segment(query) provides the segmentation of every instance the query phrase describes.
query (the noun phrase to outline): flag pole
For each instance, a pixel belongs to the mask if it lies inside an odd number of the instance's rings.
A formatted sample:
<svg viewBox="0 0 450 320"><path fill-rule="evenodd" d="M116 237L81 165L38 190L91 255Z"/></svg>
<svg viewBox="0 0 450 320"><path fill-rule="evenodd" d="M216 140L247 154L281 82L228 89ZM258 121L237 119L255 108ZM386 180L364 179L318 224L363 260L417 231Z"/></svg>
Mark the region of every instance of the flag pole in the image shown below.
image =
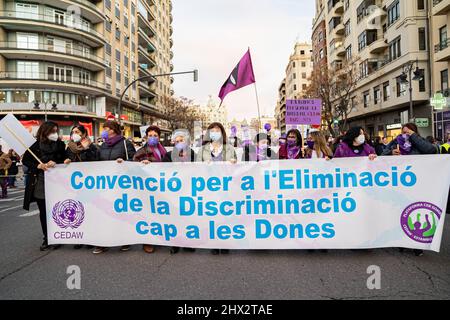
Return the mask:
<svg viewBox="0 0 450 320"><path fill-rule="evenodd" d="M8 125L4 124L5 128L18 140L27 151L41 164L43 164L43 162L33 153L29 147L27 147L23 140L14 132L10 129Z"/></svg>
<svg viewBox="0 0 450 320"><path fill-rule="evenodd" d="M256 84L256 81L254 84L256 98L258 114L258 120L259 126L258 130L259 132L262 128L261 117L260 108L258 92Z"/></svg>

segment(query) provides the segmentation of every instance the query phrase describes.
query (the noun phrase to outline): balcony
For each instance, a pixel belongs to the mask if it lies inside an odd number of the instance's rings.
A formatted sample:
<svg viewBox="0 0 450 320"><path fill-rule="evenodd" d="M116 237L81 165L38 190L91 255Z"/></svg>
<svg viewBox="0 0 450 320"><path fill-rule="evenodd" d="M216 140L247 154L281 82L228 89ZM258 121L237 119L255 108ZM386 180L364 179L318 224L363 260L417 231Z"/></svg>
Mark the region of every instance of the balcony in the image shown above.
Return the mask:
<svg viewBox="0 0 450 320"><path fill-rule="evenodd" d="M153 59L150 52L144 48L140 45L139 44L138 51L138 60L140 64L145 64L152 68L156 66L156 62Z"/></svg>
<svg viewBox="0 0 450 320"><path fill-rule="evenodd" d="M447 15L450 10L450 2L447 0L433 0L433 5L432 14L436 16L441 15Z"/></svg>
<svg viewBox="0 0 450 320"><path fill-rule="evenodd" d="M154 75L150 72L148 68L141 65L140 64L138 69L139 73L139 77L149 77ZM147 81L153 82L157 81L156 80L154 77Z"/></svg>
<svg viewBox="0 0 450 320"><path fill-rule="evenodd" d="M37 44L14 42L0 42L0 54L6 58L12 60L26 60L45 61L76 66L92 71L99 71L104 70L107 65L106 60L101 57L87 53L85 51L64 46L50 45L46 43L35 43Z"/></svg>
<svg viewBox="0 0 450 320"><path fill-rule="evenodd" d="M440 42L439 44L435 45L435 61L438 62L443 62L450 61L450 38L447 38L447 39Z"/></svg>
<svg viewBox="0 0 450 320"><path fill-rule="evenodd" d="M27 115L34 114L39 114L39 115L47 113L48 115L69 116L78 116L89 117L93 118L97 117L95 110L95 107L86 106L82 105L64 104L57 104L57 110L52 110L51 102L47 104L47 111L45 111L45 104L43 103L40 104L40 109L35 109L34 103L24 102L19 103L15 102L13 103L0 103L0 114L12 113L20 115L21 114Z"/></svg>
<svg viewBox="0 0 450 320"><path fill-rule="evenodd" d="M146 82L142 81L140 81L139 84L139 94L141 97L148 98L155 98L157 95L149 86Z"/></svg>
<svg viewBox="0 0 450 320"><path fill-rule="evenodd" d="M76 76L70 76L66 75L65 79L57 78L53 75L47 73L35 72L20 72L0 71L0 88L43 89L50 89L65 90L69 89L76 92L81 92L93 95L104 94L107 90L105 84L92 80L80 78Z"/></svg>
<svg viewBox="0 0 450 320"><path fill-rule="evenodd" d="M174 70L174 66L173 63L170 63L170 71L172 72Z"/></svg>
<svg viewBox="0 0 450 320"><path fill-rule="evenodd" d="M346 51L344 45L342 45L338 46L335 50L335 52L338 57L342 57L346 55Z"/></svg>
<svg viewBox="0 0 450 320"><path fill-rule="evenodd" d="M339 16L343 14L344 12L344 1L342 0L338 0L340 1L336 2L333 8L333 15L335 16Z"/></svg>
<svg viewBox="0 0 450 320"><path fill-rule="evenodd" d="M138 43L144 47L146 47L151 44L151 48L155 51L156 51L156 47L155 45L148 34L147 34L143 28L139 27L138 30Z"/></svg>
<svg viewBox="0 0 450 320"><path fill-rule="evenodd" d="M333 30L333 34L335 37L339 37L344 35L345 33L345 27L343 23L339 23L338 26L337 24Z"/></svg>
<svg viewBox="0 0 450 320"><path fill-rule="evenodd" d="M60 9L64 11L70 11L70 8L77 8L77 13L78 13L83 17L94 24L99 23L105 21L106 17L102 11L101 8L97 7L94 3L88 0L65 0L61 1L51 0L42 0L38 1L30 0L22 0L19 2L27 2L34 3L39 2L39 4L44 5L51 7Z"/></svg>
<svg viewBox="0 0 450 320"><path fill-rule="evenodd" d="M380 39L371 43L368 47L371 54L379 54L384 53L384 52L388 47L388 45L384 39Z"/></svg>
<svg viewBox="0 0 450 320"><path fill-rule="evenodd" d="M50 29L52 34L67 38L67 37L87 44L92 47L99 47L104 45L106 40L104 38L103 34L95 30L90 26L83 24L79 21L75 21L71 17L59 18L53 15L28 13L12 11L0 11L0 23L4 29L11 30L29 32L32 30L36 32L48 33Z"/></svg>

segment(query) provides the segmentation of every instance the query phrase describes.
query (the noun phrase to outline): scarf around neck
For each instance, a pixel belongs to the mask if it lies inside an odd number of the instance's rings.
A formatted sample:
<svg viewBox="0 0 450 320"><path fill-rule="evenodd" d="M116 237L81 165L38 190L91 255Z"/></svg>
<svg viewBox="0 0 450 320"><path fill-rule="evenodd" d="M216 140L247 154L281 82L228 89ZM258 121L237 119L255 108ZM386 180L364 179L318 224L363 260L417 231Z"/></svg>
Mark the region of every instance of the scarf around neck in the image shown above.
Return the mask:
<svg viewBox="0 0 450 320"><path fill-rule="evenodd" d="M111 138L106 139L105 142L108 147L112 147L118 143L125 138L121 135L117 135Z"/></svg>

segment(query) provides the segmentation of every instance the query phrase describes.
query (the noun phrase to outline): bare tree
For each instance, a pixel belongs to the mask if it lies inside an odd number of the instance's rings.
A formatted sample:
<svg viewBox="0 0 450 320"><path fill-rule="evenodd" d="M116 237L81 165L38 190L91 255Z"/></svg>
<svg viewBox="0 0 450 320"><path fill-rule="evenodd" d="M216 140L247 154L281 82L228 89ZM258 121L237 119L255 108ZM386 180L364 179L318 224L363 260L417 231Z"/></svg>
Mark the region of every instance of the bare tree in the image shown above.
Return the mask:
<svg viewBox="0 0 450 320"><path fill-rule="evenodd" d="M306 98L322 99L322 121L326 124L327 128L331 135L336 136L341 132L347 129L349 115L353 110L354 104L357 103L356 99L353 95L357 84L360 79L359 72L356 59L351 61L340 64L331 69L325 64L315 68L312 73L309 86L305 93ZM335 120L340 120L337 129L335 126Z"/></svg>
<svg viewBox="0 0 450 320"><path fill-rule="evenodd" d="M187 98L183 97L178 98L165 96L164 95L162 104L164 105L165 120L167 121L171 130L173 131L180 128L189 130L193 134L195 123L204 120L205 116L201 110L199 106L194 105L193 101Z"/></svg>

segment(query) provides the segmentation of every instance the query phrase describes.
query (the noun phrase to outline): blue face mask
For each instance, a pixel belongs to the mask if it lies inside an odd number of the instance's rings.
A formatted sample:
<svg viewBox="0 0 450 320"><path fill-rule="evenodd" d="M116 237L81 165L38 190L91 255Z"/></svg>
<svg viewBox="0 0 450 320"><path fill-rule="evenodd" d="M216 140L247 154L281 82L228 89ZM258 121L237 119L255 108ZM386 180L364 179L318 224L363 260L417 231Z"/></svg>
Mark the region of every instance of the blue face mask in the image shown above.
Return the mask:
<svg viewBox="0 0 450 320"><path fill-rule="evenodd" d="M159 139L156 137L150 137L148 140L148 144L153 147L156 147L159 143Z"/></svg>
<svg viewBox="0 0 450 320"><path fill-rule="evenodd" d="M181 143L177 143L175 146L175 147L178 151L182 151L187 149L187 144L184 142L179 142Z"/></svg>
<svg viewBox="0 0 450 320"><path fill-rule="evenodd" d="M210 137L213 142L217 142L221 140L222 138L222 136L221 132L210 132Z"/></svg>
<svg viewBox="0 0 450 320"><path fill-rule="evenodd" d="M104 140L108 139L109 135L108 137L108 131L104 130L101 135L101 138Z"/></svg>

